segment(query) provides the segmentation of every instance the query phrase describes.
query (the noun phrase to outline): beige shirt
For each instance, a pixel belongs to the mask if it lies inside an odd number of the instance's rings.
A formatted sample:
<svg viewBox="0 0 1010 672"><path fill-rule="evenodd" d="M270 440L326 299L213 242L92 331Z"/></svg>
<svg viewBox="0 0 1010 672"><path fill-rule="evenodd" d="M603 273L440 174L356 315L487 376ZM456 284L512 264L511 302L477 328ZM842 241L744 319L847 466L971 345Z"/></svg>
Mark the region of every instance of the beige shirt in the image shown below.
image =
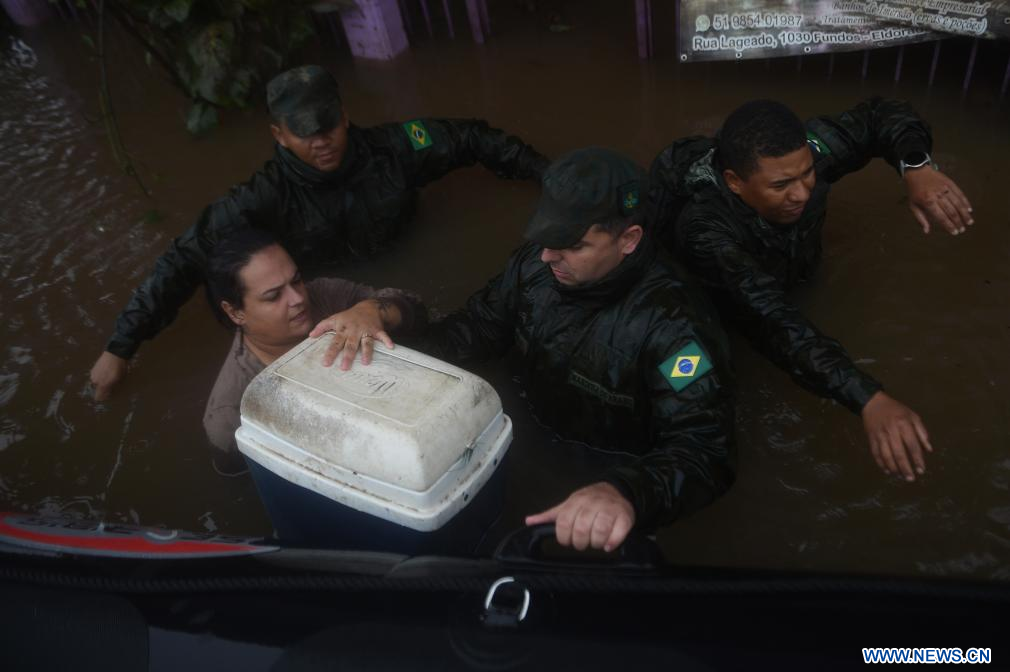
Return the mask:
<svg viewBox="0 0 1010 672"><path fill-rule="evenodd" d="M234 435L240 424L240 405L243 392L251 380L266 367L243 343L242 331L237 331L231 348L224 361L207 403L203 423L210 443L221 452L214 459L230 472L241 468L242 460L237 450ZM388 288L376 291L372 287L337 278L320 278L305 283L311 306L310 312L313 323L349 308L361 301L377 296L394 300L403 318L399 331L409 331L423 320L424 307L415 297L400 290Z"/></svg>

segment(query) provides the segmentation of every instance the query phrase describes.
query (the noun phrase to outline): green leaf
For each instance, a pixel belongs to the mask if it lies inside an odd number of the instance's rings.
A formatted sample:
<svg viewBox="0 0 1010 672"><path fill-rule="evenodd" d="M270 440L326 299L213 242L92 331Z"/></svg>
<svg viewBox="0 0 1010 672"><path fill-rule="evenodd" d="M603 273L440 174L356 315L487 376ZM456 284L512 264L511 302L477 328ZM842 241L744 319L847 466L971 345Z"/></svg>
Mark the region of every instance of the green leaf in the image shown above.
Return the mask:
<svg viewBox="0 0 1010 672"><path fill-rule="evenodd" d="M300 48L314 37L315 30L308 7L319 0L135 0L115 0L116 7L127 12L136 31L130 31L140 43L147 67L161 66L171 73L173 82L194 103L185 115L186 126L193 133L205 132L218 124L218 110L230 107L247 107L262 94L262 83L299 59ZM327 0L343 7L352 4L355 0ZM82 35L82 39L94 50L96 40ZM68 0L91 7L93 0Z"/></svg>
<svg viewBox="0 0 1010 672"><path fill-rule="evenodd" d="M257 45L260 53L267 61L267 68L268 72L271 76L279 73L284 63L284 58L283 54L265 43L261 43Z"/></svg>
<svg viewBox="0 0 1010 672"><path fill-rule="evenodd" d="M240 18L243 14L245 9L241 0L217 0L215 4L219 15L223 18L234 20Z"/></svg>
<svg viewBox="0 0 1010 672"><path fill-rule="evenodd" d="M163 32L177 24L177 22L169 16L159 7L155 7L146 12L146 22L153 28Z"/></svg>
<svg viewBox="0 0 1010 672"><path fill-rule="evenodd" d="M191 107L187 116L186 123L187 130L194 135L199 135L205 133L217 126L218 118L216 109L210 105L202 101L197 101Z"/></svg>
<svg viewBox="0 0 1010 672"><path fill-rule="evenodd" d="M272 0L242 0L242 4L251 11L258 12L262 12L269 8L270 5L273 4Z"/></svg>
<svg viewBox="0 0 1010 672"><path fill-rule="evenodd" d="M232 104L238 107L248 107L250 103L249 97L252 91L253 85L257 78L255 71L250 67L243 67L236 70L232 78L228 93L231 100Z"/></svg>
<svg viewBox="0 0 1010 672"><path fill-rule="evenodd" d="M232 75L232 61L235 44L235 30L230 22L216 22L206 26L190 40L187 46L187 52L194 66L194 77L193 86L196 96L216 104L228 104L228 83Z"/></svg>
<svg viewBox="0 0 1010 672"><path fill-rule="evenodd" d="M83 41L93 50L98 51L95 43L91 36L85 34L81 36Z"/></svg>
<svg viewBox="0 0 1010 672"><path fill-rule="evenodd" d="M155 224L160 222L164 219L164 215L160 211L156 209L151 209L144 213L142 218L144 223L149 224Z"/></svg>
<svg viewBox="0 0 1010 672"><path fill-rule="evenodd" d="M287 49L291 51L295 50L302 46L312 37L316 34L313 24L310 22L306 13L302 12L291 17L288 29L287 42Z"/></svg>
<svg viewBox="0 0 1010 672"><path fill-rule="evenodd" d="M164 13L179 23L185 22L189 15L194 0L172 0L163 6Z"/></svg>

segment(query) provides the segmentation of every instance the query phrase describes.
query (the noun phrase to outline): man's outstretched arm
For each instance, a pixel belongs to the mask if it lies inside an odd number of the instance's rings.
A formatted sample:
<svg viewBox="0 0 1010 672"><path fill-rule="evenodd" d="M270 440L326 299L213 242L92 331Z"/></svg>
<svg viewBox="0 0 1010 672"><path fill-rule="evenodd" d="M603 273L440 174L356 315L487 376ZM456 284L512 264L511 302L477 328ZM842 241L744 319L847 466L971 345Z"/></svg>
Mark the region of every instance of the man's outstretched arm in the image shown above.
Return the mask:
<svg viewBox="0 0 1010 672"><path fill-rule="evenodd" d="M886 473L899 473L909 482L925 470L924 452L931 451L925 427L918 415L906 406L886 395L880 382L859 369L839 342L823 334L789 301L777 280L763 271L750 254L717 222L695 220L687 223L686 237L692 268L729 303L735 317L741 321L750 338L761 351L802 386L820 396L837 400L862 418L874 459Z"/></svg>
<svg viewBox="0 0 1010 672"><path fill-rule="evenodd" d="M179 310L202 283L208 255L217 241L232 232L252 224L251 217L265 222L275 218L275 191L266 178L259 174L251 181L233 188L230 194L205 208L197 222L175 239L155 263L154 269L135 291L116 320L114 332L90 373L96 400L107 399L126 374L129 359L135 354L144 340L152 339L174 320Z"/></svg>
<svg viewBox="0 0 1010 672"><path fill-rule="evenodd" d="M464 307L429 325L420 349L430 355L459 364L474 361L487 361L505 355L514 342L517 319L515 305L516 297L519 291L523 263L538 254L538 248L531 243L527 243L512 254L503 273L490 280L484 288L471 296Z"/></svg>
<svg viewBox="0 0 1010 672"><path fill-rule="evenodd" d="M813 141L812 147L819 174L832 182L863 167L874 158L883 158L901 175L906 186L910 210L927 235L933 228L941 228L954 235L964 233L974 222L971 203L954 180L937 169L927 158L932 149L932 137L929 126L907 101L875 97L870 99L839 115L816 117L805 124Z"/></svg>
<svg viewBox="0 0 1010 672"><path fill-rule="evenodd" d="M201 244L197 224L174 240L167 251L158 258L153 271L134 292L124 309L117 318L114 332L90 373L96 401L106 400L126 374L129 360L139 348L143 340L152 338L174 320L180 307L192 296L202 280L207 252Z"/></svg>
<svg viewBox="0 0 1010 672"><path fill-rule="evenodd" d="M403 132L396 131L413 185L419 187L439 178L456 169L480 164L502 178L531 180L539 182L550 161L522 139L497 128L490 127L486 121L478 119L423 119L404 124ZM420 132L425 141L423 145L415 137Z"/></svg>

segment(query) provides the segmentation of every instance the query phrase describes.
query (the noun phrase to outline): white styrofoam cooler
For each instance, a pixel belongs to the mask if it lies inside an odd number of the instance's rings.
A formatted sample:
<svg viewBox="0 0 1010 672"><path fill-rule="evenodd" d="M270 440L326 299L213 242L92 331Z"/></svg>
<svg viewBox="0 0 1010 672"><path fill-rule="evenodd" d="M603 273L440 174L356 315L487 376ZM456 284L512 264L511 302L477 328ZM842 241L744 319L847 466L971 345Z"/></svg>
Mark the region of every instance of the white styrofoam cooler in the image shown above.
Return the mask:
<svg viewBox="0 0 1010 672"><path fill-rule="evenodd" d="M471 503L498 468L512 439L512 427L496 392L486 381L459 368L402 346L389 350L377 341L372 363L365 367L359 358L348 372L320 364L332 336L304 341L262 371L248 386L241 401L241 425L236 434L237 446L250 464L261 495L282 539L287 526L298 541L328 545L324 539L304 539L306 516L318 520L321 510L330 521L325 528L337 543L351 525L358 528L382 521L422 534L443 528Z"/></svg>

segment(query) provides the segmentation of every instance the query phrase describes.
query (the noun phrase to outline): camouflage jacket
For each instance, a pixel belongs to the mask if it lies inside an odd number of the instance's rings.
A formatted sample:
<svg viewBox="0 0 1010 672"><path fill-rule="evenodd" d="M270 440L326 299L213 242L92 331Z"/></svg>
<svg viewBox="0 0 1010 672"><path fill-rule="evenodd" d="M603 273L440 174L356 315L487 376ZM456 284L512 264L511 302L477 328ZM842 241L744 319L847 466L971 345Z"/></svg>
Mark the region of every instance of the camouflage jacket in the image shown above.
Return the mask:
<svg viewBox="0 0 1010 672"><path fill-rule="evenodd" d="M857 414L882 385L857 367L840 344L822 333L787 299L787 289L811 279L821 259L821 237L831 185L845 175L863 168L873 157L881 157L897 169L899 159L911 152L931 150L931 136L928 126L906 102L875 98L839 115L813 118L806 123L816 176L815 186L799 222L779 227L766 222L726 186L713 139L701 136L678 140L662 151L651 166L648 207L659 237L713 294L728 321L736 322L763 352L805 388L823 397L835 399Z"/></svg>
<svg viewBox="0 0 1010 672"><path fill-rule="evenodd" d="M557 282L536 245L528 242L511 256L503 273L469 299L465 308L430 326L423 348L436 356L464 364L502 356L515 346L522 386L536 416L566 440L580 441L598 449L621 452L626 458L602 474L589 476L614 484L633 503L638 527L653 527L707 505L731 487L735 471L734 411L727 345L713 308L694 286L686 284L669 256L656 256L646 242L604 279L573 289Z"/></svg>
<svg viewBox="0 0 1010 672"><path fill-rule="evenodd" d="M304 271L328 267L347 258L366 258L382 251L403 231L412 217L419 188L453 170L480 163L501 177L539 180L549 161L521 140L478 120L424 119L420 121L421 134L412 128L419 123L389 124L368 128L350 127L348 151L338 170L324 173L304 164L286 149L276 146L274 157L248 181L232 188L228 194L207 207L194 225L172 241L118 317L107 351L129 359L144 340L152 338L173 321L178 311L202 282L207 256L217 241L237 230L251 226L267 230L277 237Z"/></svg>

